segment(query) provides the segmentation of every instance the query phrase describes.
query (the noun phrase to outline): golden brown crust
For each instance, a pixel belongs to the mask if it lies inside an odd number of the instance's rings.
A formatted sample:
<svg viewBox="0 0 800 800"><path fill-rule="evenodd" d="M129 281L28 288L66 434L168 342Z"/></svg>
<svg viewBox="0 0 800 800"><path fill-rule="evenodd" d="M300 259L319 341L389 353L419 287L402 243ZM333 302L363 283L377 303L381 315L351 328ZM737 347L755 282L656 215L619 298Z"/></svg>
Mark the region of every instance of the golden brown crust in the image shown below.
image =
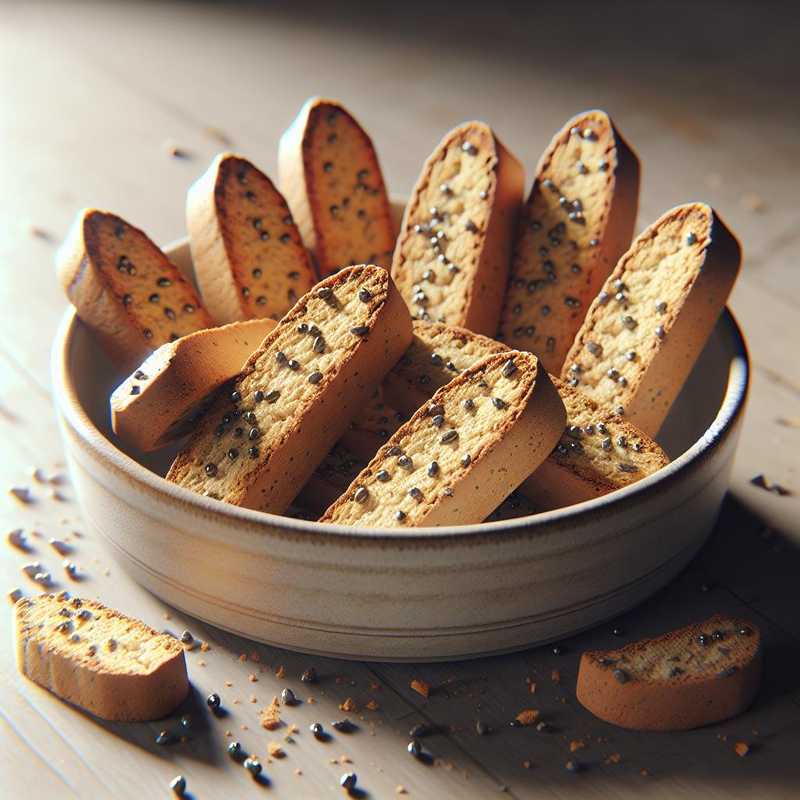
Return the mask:
<svg viewBox="0 0 800 800"><path fill-rule="evenodd" d="M721 721L737 715L750 705L758 689L761 671L761 639L759 629L747 621L716 615L705 622L688 626L653 639L637 642L615 651L590 651L582 654L576 690L578 700L591 712L605 721L634 730L685 730Z"/></svg>
<svg viewBox="0 0 800 800"><path fill-rule="evenodd" d="M406 527L468 524L483 521L549 453L563 428L566 413L555 389L533 354L510 351L482 359L434 394L387 442L345 492L322 516L319 521L373 527Z"/></svg>
<svg viewBox="0 0 800 800"><path fill-rule="evenodd" d="M176 458L166 478L187 488L238 505L278 513L285 509L344 431L352 417L366 403L383 376L407 346L411 337L411 323L406 309L386 270L373 265L347 268L317 285L286 315L247 362L237 379L218 393L186 448Z"/></svg>
<svg viewBox="0 0 800 800"><path fill-rule="evenodd" d="M65 593L20 599L15 606L17 663L21 673L58 696L103 719L125 721L153 720L166 716L187 696L189 688L183 648L173 637L159 633L139 621L107 608L92 600L71 598Z"/></svg>
<svg viewBox="0 0 800 800"><path fill-rule="evenodd" d="M316 276L286 202L266 175L244 158L230 153L221 153L212 162L208 170L190 189L187 196L187 223L196 278L206 306L218 323L255 318L280 319L316 281Z"/></svg>
<svg viewBox="0 0 800 800"><path fill-rule="evenodd" d="M212 318L201 305L194 289L154 243L144 233L116 215L94 209L85 209L79 214L57 256L57 269L62 286L81 319L92 331L121 370L130 371L157 347L186 334L213 326Z"/></svg>
<svg viewBox="0 0 800 800"><path fill-rule="evenodd" d="M426 161L405 211L392 263L392 274L415 319L460 325L479 333L495 335L508 276L512 238L522 200L524 172L520 163L501 143L489 126L481 122L468 122L449 132Z"/></svg>
<svg viewBox="0 0 800 800"><path fill-rule="evenodd" d="M279 183L296 219L304 241L313 254L320 276L324 277L345 266L368 262L389 268L396 234L389 201L376 152L368 135L342 104L332 99L312 98L306 102L296 118L281 138L279 148Z"/></svg>
<svg viewBox="0 0 800 800"><path fill-rule="evenodd" d="M593 302L565 362L561 377L576 380L579 389L601 404L629 420L651 436L656 434L712 331L732 289L740 267L741 253L739 243L711 208L703 203L692 203L669 210L638 237L620 261Z"/></svg>
<svg viewBox="0 0 800 800"><path fill-rule="evenodd" d="M144 451L158 449L188 433L201 410L204 401L222 384L238 375L243 365L276 323L270 319L256 319L234 323L189 334L175 342L162 345L114 390L110 399L112 429L123 441Z"/></svg>
<svg viewBox="0 0 800 800"><path fill-rule="evenodd" d="M592 110L573 117L554 137L539 162L536 177L517 229L509 281L497 337L513 347L537 352L549 372L558 374L587 309L620 257L630 245L637 214L639 186L639 160L604 111Z"/></svg>

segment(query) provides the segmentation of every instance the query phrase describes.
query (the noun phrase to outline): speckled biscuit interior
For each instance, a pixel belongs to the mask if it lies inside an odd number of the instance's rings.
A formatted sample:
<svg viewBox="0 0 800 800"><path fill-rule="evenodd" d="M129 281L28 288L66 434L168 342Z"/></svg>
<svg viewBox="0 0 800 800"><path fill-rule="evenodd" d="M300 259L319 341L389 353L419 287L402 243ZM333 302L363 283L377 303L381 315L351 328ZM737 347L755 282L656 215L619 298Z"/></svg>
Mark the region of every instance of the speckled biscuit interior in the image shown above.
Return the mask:
<svg viewBox="0 0 800 800"><path fill-rule="evenodd" d="M741 711L752 700L760 674L761 640L759 629L749 622L716 614L705 622L688 626L653 639L643 640L612 651L588 651L582 655L577 686L577 695L581 703L601 718L628 727L646 729L683 729L718 721Z"/></svg>
<svg viewBox="0 0 800 800"><path fill-rule="evenodd" d="M212 163L207 172L190 190L187 208L187 216L193 260L198 282L205 303L218 322L230 322L238 319L265 318L279 319L317 282L314 270L286 202L267 176L243 157L222 153Z"/></svg>
<svg viewBox="0 0 800 800"><path fill-rule="evenodd" d="M189 686L182 645L174 638L157 632L139 621L107 608L96 601L69 597L67 592L20 599L15 605L18 665L23 674L63 698L105 719L132 720L156 719L169 713L188 693Z"/></svg>
<svg viewBox="0 0 800 800"><path fill-rule="evenodd" d="M339 102L315 98L307 102L294 122L281 139L279 162L281 187L297 217L304 239L314 254L320 275L324 277L344 266L366 262L386 267L390 265L395 239L395 231L388 198L376 152L369 137L349 112Z"/></svg>
<svg viewBox="0 0 800 800"><path fill-rule="evenodd" d="M481 360L441 390L391 437L338 501L322 517L320 521L371 527L408 527L439 524L481 522L549 452L563 425L563 408L547 376L540 371L535 356L513 351ZM483 476L486 485L472 483Z"/></svg>
<svg viewBox="0 0 800 800"><path fill-rule="evenodd" d="M537 352L548 371L558 374L587 309L610 272L631 241L638 207L638 160L622 139L605 113L597 110L581 114L570 120L554 138L540 161L536 178L517 230L509 282L497 336L512 347Z"/></svg>
<svg viewBox="0 0 800 800"><path fill-rule="evenodd" d="M523 172L521 165L505 149L488 126L480 122L469 122L448 133L425 164L406 210L393 259L392 274L415 319L461 325L481 333L495 334L508 273L513 232L521 203Z"/></svg>
<svg viewBox="0 0 800 800"><path fill-rule="evenodd" d="M239 377L218 394L185 450L176 459L166 477L186 488L227 502L279 513L287 506L347 426L356 411L368 400L378 382L410 342L411 328L409 317L387 272L380 267L364 266L345 269L319 284L301 300L277 326L248 361Z"/></svg>
<svg viewBox="0 0 800 800"><path fill-rule="evenodd" d="M632 483L664 466L669 460L658 444L633 425L600 408L595 402L559 379L552 378L566 409L567 423L560 442L546 460L519 488L539 510L561 507L595 497ZM504 344L461 328L415 322L412 344L384 381L385 393L401 410L408 411L424 402L437 389L487 355L504 352L508 349Z"/></svg>
<svg viewBox="0 0 800 800"><path fill-rule="evenodd" d="M619 262L590 309L564 364L561 376L602 405L633 422L652 435L656 433L722 311L738 271L740 260L739 246L708 205L695 203L673 208L640 235Z"/></svg>

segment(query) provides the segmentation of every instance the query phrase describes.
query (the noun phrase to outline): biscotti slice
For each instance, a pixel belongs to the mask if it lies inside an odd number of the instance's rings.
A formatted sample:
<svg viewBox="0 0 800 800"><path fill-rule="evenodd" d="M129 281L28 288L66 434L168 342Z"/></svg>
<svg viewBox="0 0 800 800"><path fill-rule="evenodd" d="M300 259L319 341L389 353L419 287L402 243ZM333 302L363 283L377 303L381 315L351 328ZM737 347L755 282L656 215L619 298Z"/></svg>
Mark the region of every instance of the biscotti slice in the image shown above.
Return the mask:
<svg viewBox="0 0 800 800"><path fill-rule="evenodd" d="M656 638L637 642L618 650L584 652L581 657L577 685L577 699L597 717L621 727L638 730L685 730L725 720L742 712L751 704L758 689L761 672L761 637L758 628L750 622L716 614L703 623L691 625Z"/></svg>
<svg viewBox="0 0 800 800"><path fill-rule="evenodd" d="M381 388L378 387L370 403L358 412L351 422L341 440L342 444L366 461L370 460L377 451L404 422L408 420L408 415L401 413L384 402Z"/></svg>
<svg viewBox="0 0 800 800"><path fill-rule="evenodd" d="M195 419L202 411L203 404L219 386L238 375L246 361L276 324L272 319L255 319L230 324L193 333L171 343L164 344L148 357L111 395L110 404L113 430L123 441L144 451L155 450L189 433Z"/></svg>
<svg viewBox="0 0 800 800"><path fill-rule="evenodd" d="M655 436L712 331L732 289L740 267L741 253L737 240L710 207L702 203L692 203L669 210L638 237L620 261L593 302L563 366L562 377L601 404Z"/></svg>
<svg viewBox="0 0 800 800"><path fill-rule="evenodd" d="M547 371L558 374L589 306L620 257L630 245L637 214L639 187L639 162L606 113L594 109L574 117L556 134L540 160L535 180L517 229L509 281L501 317L498 338L515 348L536 351Z"/></svg>
<svg viewBox="0 0 800 800"><path fill-rule="evenodd" d="M522 200L524 172L520 163L499 141L490 127L481 122L467 122L448 133L425 163L405 212L392 263L392 274L415 319L459 325L489 336L496 333L510 263L512 238Z"/></svg>
<svg viewBox="0 0 800 800"><path fill-rule="evenodd" d="M560 379L552 378L566 409L567 423L560 441L554 450L519 489L540 511L566 506L599 496L633 483L667 464L669 459L659 445L631 424L611 413ZM488 355L508 351L506 345L462 328L414 322L414 339L405 354L384 379L384 394L403 412L410 413L429 399L433 393L462 371Z"/></svg>
<svg viewBox="0 0 800 800"><path fill-rule="evenodd" d="M60 280L79 317L92 331L120 368L127 371L143 361L155 348L193 332L214 326L214 322L200 303L196 292L164 254L144 233L114 214L93 209L85 209L79 214L57 256L57 268Z"/></svg>
<svg viewBox="0 0 800 800"><path fill-rule="evenodd" d="M279 184L292 210L306 245L313 253L320 276L324 277L345 266L365 262L390 267L396 234L389 201L377 155L369 136L341 103L331 99L311 98L305 103L297 117L281 138L279 148Z"/></svg>
<svg viewBox="0 0 800 800"><path fill-rule="evenodd" d="M65 700L103 719L119 721L141 721L158 719L172 712L187 696L189 687L183 648L175 637L159 633L143 623L93 601L69 596L67 592L20 599L15 605L17 662L19 671L31 680Z"/></svg>
<svg viewBox="0 0 800 800"><path fill-rule="evenodd" d="M483 359L437 392L388 441L344 493L319 520L325 522L366 527L409 527L481 523L551 451L563 429L565 412L555 388L533 354L511 351Z"/></svg>
<svg viewBox="0 0 800 800"><path fill-rule="evenodd" d="M321 282L295 305L250 357L238 377L221 390L204 415L186 448L177 456L166 478L190 490L234 504L279 514L291 502L359 410L366 404L383 376L402 353L412 337L409 315L387 271L377 266L350 267Z"/></svg>
<svg viewBox="0 0 800 800"><path fill-rule="evenodd" d="M316 282L316 275L286 202L267 176L243 157L223 152L215 158L207 171L190 189L187 196L187 223L195 275L206 307L218 323L254 318L280 319Z"/></svg>

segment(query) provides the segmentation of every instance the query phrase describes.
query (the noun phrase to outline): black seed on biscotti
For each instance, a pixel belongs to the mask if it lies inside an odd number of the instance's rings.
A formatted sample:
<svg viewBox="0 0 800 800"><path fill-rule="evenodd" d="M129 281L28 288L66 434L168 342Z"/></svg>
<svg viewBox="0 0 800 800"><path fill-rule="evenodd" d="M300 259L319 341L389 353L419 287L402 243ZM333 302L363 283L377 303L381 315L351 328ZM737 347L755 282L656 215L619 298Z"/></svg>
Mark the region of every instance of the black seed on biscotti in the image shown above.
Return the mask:
<svg viewBox="0 0 800 800"><path fill-rule="evenodd" d="M358 729L358 726L349 719L344 719L331 722L332 727L339 732L347 734L352 733Z"/></svg>
<svg viewBox="0 0 800 800"><path fill-rule="evenodd" d="M449 443L457 439L459 435L457 430L453 429L450 429L443 434L440 439L440 443L444 444Z"/></svg>
<svg viewBox="0 0 800 800"><path fill-rule="evenodd" d="M481 736L487 735L491 730L490 726L486 722L482 720L478 720L475 725L476 733Z"/></svg>
<svg viewBox="0 0 800 800"><path fill-rule="evenodd" d="M320 371L316 371L311 373L308 377L308 382L312 384L317 384L323 379L323 375Z"/></svg>
<svg viewBox="0 0 800 800"><path fill-rule="evenodd" d="M422 754L423 750L421 745L419 741L414 738L407 746L407 750L409 754L418 759Z"/></svg>
<svg viewBox="0 0 800 800"><path fill-rule="evenodd" d="M209 477L214 477L217 473L217 468L216 464L212 463L207 463L204 468L206 473Z"/></svg>
<svg viewBox="0 0 800 800"><path fill-rule="evenodd" d="M328 173L332 171L333 169L333 163L329 161L323 163L323 170Z"/></svg>
<svg viewBox="0 0 800 800"><path fill-rule="evenodd" d="M183 311L190 314L195 312L195 306L192 304L188 303L183 306Z"/></svg>
<svg viewBox="0 0 800 800"><path fill-rule="evenodd" d="M431 478L437 475L439 471L439 466L436 461L432 461L429 465L427 469L427 473Z"/></svg>
<svg viewBox="0 0 800 800"><path fill-rule="evenodd" d="M697 641L700 646L705 647L709 644L709 638L706 634L702 633L697 636Z"/></svg>
<svg viewBox="0 0 800 800"><path fill-rule="evenodd" d="M365 503L369 496L369 492L364 486L360 486L356 488L354 493L353 498L356 502L361 503Z"/></svg>
<svg viewBox="0 0 800 800"><path fill-rule="evenodd" d="M397 510L394 515L396 520L400 522L404 521L406 518L406 514L401 510Z"/></svg>
<svg viewBox="0 0 800 800"><path fill-rule="evenodd" d="M210 693L206 699L206 702L209 708L213 710L220 708L221 704L221 700L220 696L216 693Z"/></svg>
<svg viewBox="0 0 800 800"><path fill-rule="evenodd" d="M357 777L356 773L344 773L340 778L340 786L348 792L348 793L355 789L357 782Z"/></svg>
<svg viewBox="0 0 800 800"><path fill-rule="evenodd" d="M464 467L468 467L471 462L471 456L468 454L464 454L461 459L461 465Z"/></svg>
<svg viewBox="0 0 800 800"><path fill-rule="evenodd" d="M299 370L300 367L300 363L296 360L291 358L288 362L288 366L291 370L295 371Z"/></svg>
<svg viewBox="0 0 800 800"><path fill-rule="evenodd" d="M619 683L623 684L627 683L630 679L629 674L625 671L618 668L613 670L612 675Z"/></svg>
<svg viewBox="0 0 800 800"><path fill-rule="evenodd" d="M248 435L248 438L252 441L256 440L260 436L260 432L258 428L251 428Z"/></svg>
<svg viewBox="0 0 800 800"><path fill-rule="evenodd" d="M513 359L509 359L509 360L505 362L502 368L502 373L504 377L511 377L517 370L516 364L514 363Z"/></svg>
<svg viewBox="0 0 800 800"><path fill-rule="evenodd" d="M554 645L551 650L552 654L557 656L562 655L565 651L562 645Z"/></svg>
<svg viewBox="0 0 800 800"><path fill-rule="evenodd" d="M257 458L259 454L259 450L258 447L253 446L249 448L248 449L248 456L252 459L253 459Z"/></svg>
<svg viewBox="0 0 800 800"><path fill-rule="evenodd" d="M413 465L411 458L406 455L401 455L398 459L398 465L402 467L407 469L411 469Z"/></svg>
<svg viewBox="0 0 800 800"><path fill-rule="evenodd" d="M387 470L383 469L376 472L376 479L381 482L388 482L391 478L391 474Z"/></svg>
<svg viewBox="0 0 800 800"><path fill-rule="evenodd" d="M432 417L431 423L433 426L438 428L442 426L444 422L444 416L440 414Z"/></svg>
<svg viewBox="0 0 800 800"><path fill-rule="evenodd" d="M228 450L227 455L228 459L232 461L236 460L236 458L238 458L239 453L238 449L234 448L232 448Z"/></svg>
<svg viewBox="0 0 800 800"><path fill-rule="evenodd" d="M293 706L298 704L298 700L295 694L292 689L287 687L282 690L281 695L281 701L284 705Z"/></svg>
<svg viewBox="0 0 800 800"><path fill-rule="evenodd" d="M143 328L143 334L144 336L147 340L152 339L153 335L152 331L149 329L145 328L144 330Z"/></svg>
<svg viewBox="0 0 800 800"><path fill-rule="evenodd" d="M369 332L369 326L356 326L352 328L351 327L350 332L354 335L360 337L366 336Z"/></svg>
<svg viewBox="0 0 800 800"><path fill-rule="evenodd" d="M495 408L500 409L505 409L506 405L505 401L498 397L493 397L492 402Z"/></svg>
<svg viewBox="0 0 800 800"><path fill-rule="evenodd" d="M325 733L323 726L320 723L316 722L310 725L309 729L316 739L323 741L326 740L327 736Z"/></svg>

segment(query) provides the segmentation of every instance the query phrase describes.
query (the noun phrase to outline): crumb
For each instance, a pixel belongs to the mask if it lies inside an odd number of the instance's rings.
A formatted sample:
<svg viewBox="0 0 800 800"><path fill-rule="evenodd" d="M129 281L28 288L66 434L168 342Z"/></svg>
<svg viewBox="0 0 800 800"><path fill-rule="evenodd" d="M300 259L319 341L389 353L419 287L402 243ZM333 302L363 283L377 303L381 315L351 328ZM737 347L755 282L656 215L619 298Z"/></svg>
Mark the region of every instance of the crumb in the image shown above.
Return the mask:
<svg viewBox="0 0 800 800"><path fill-rule="evenodd" d="M294 774L297 776L302 776L302 770L298 768L297 767L294 771Z"/></svg>
<svg viewBox="0 0 800 800"><path fill-rule="evenodd" d="M648 777L650 773L649 772L646 768L642 768L640 771L640 775L644 777Z"/></svg>
<svg viewBox="0 0 800 800"><path fill-rule="evenodd" d="M530 678L526 678L526 682L528 686L528 694L536 694L537 685L535 681Z"/></svg>
<svg viewBox="0 0 800 800"><path fill-rule="evenodd" d="M779 417L774 421L778 424L784 427L792 428L796 429L800 429L800 417Z"/></svg>
<svg viewBox="0 0 800 800"><path fill-rule="evenodd" d="M52 241L53 237L51 233L45 229L37 225L33 224L29 227L30 234L35 238L38 238L47 241ZM41 470L37 469L36 472L41 472Z"/></svg>
<svg viewBox="0 0 800 800"><path fill-rule="evenodd" d="M271 757L280 759L284 758L286 754L279 743L275 742L269 742L268 745L268 752Z"/></svg>
<svg viewBox="0 0 800 800"><path fill-rule="evenodd" d="M234 705L235 704L239 704L241 703L240 699L237 698L232 701Z"/></svg>
<svg viewBox="0 0 800 800"><path fill-rule="evenodd" d="M382 689L382 687L379 683L375 682L371 682L368 688L372 691L377 691Z"/></svg>
<svg viewBox="0 0 800 800"><path fill-rule="evenodd" d="M316 704L317 701L315 697L311 696L309 696L306 700L307 703L310 704Z"/></svg>
<svg viewBox="0 0 800 800"><path fill-rule="evenodd" d="M23 595L22 591L18 588L14 588L8 592L8 596L9 600L12 604L16 603Z"/></svg>
<svg viewBox="0 0 800 800"><path fill-rule="evenodd" d="M224 732L225 737L230 738L233 736L233 732L229 729Z"/></svg>
<svg viewBox="0 0 800 800"><path fill-rule="evenodd" d="M32 503L34 499L27 487L14 486L9 489L9 493L18 501L24 504L28 504Z"/></svg>
<svg viewBox="0 0 800 800"><path fill-rule="evenodd" d="M164 612L163 617L166 620L171 620L172 618L169 612Z"/></svg>
<svg viewBox="0 0 800 800"><path fill-rule="evenodd" d="M203 641L200 645L200 650L203 652L207 652L210 648L210 646L207 641Z"/></svg>
<svg viewBox="0 0 800 800"><path fill-rule="evenodd" d="M247 654L245 653L241 653L238 657L239 662L243 663L247 661Z"/></svg>
<svg viewBox="0 0 800 800"><path fill-rule="evenodd" d="M380 709L380 706L373 698L366 703L366 709L372 711L376 711Z"/></svg>
<svg viewBox="0 0 800 800"><path fill-rule="evenodd" d="M750 751L750 745L743 741L739 741L734 745L734 750L739 757L743 757L747 756Z"/></svg>
<svg viewBox="0 0 800 800"><path fill-rule="evenodd" d="M253 704L258 702L257 697L254 695L250 695L249 700L250 703L254 703Z"/></svg>
<svg viewBox="0 0 800 800"><path fill-rule="evenodd" d="M164 141L163 146L166 153L171 157L177 159L188 159L191 157L188 151L174 143L170 141Z"/></svg>
<svg viewBox="0 0 800 800"><path fill-rule="evenodd" d="M240 725L240 727L241 730L245 731L249 730L249 727L245 724Z"/></svg>
<svg viewBox="0 0 800 800"><path fill-rule="evenodd" d="M410 684L410 688L422 696L427 699L430 693L430 685L426 682L424 680L415 678L411 680Z"/></svg>
<svg viewBox="0 0 800 800"><path fill-rule="evenodd" d="M338 763L343 765L346 764L353 764L352 760L349 756L345 755L340 755L339 760L338 758Z"/></svg>
<svg viewBox="0 0 800 800"><path fill-rule="evenodd" d="M250 660L256 663L259 663L261 659L260 660L260 655L257 651L252 651L249 656Z"/></svg>
<svg viewBox="0 0 800 800"><path fill-rule="evenodd" d="M584 740L571 740L569 746L570 752L575 752L586 747Z"/></svg>
<svg viewBox="0 0 800 800"><path fill-rule="evenodd" d="M201 667L205 667L206 665L206 661L202 659L201 658L198 662L198 666Z"/></svg>
<svg viewBox="0 0 800 800"><path fill-rule="evenodd" d="M551 672L551 681L557 684L560 683L561 677L560 672L561 671L557 669L553 669Z"/></svg>
<svg viewBox="0 0 800 800"><path fill-rule="evenodd" d="M228 135L221 129L215 126L205 126L204 131L209 137L213 139L221 145L228 148L232 146L232 141Z"/></svg>
<svg viewBox="0 0 800 800"><path fill-rule="evenodd" d="M300 730L298 725L296 724L290 724L288 728L288 733L291 734L297 734Z"/></svg>
<svg viewBox="0 0 800 800"><path fill-rule="evenodd" d="M257 682L258 678L254 673L250 673L248 676L248 680L251 682Z"/></svg>
<svg viewBox="0 0 800 800"><path fill-rule="evenodd" d="M395 793L404 795L408 794L408 792L406 788L402 785L398 785L395 790Z"/></svg>
<svg viewBox="0 0 800 800"><path fill-rule="evenodd" d="M620 753L616 752L609 755L605 760L605 764L609 765L612 764L616 764L620 763L621 759Z"/></svg>
<svg viewBox="0 0 800 800"><path fill-rule="evenodd" d="M282 679L285 677L286 673L285 667L281 664L275 671L275 675L277 679Z"/></svg>
<svg viewBox="0 0 800 800"><path fill-rule="evenodd" d="M341 711L355 713L359 709L356 703L351 697L347 697L340 705L339 703L339 708Z"/></svg>
<svg viewBox="0 0 800 800"><path fill-rule="evenodd" d="M526 759L522 763L523 768L527 769L531 769L532 764L530 760Z"/></svg>
<svg viewBox="0 0 800 800"><path fill-rule="evenodd" d="M274 730L281 726L280 707L277 695L273 699L270 705L261 710L260 715L260 723L262 727L268 730Z"/></svg>
<svg viewBox="0 0 800 800"><path fill-rule="evenodd" d="M525 709L516 714L515 720L523 726L530 726L536 723L539 717L540 713L537 709Z"/></svg>
<svg viewBox="0 0 800 800"><path fill-rule="evenodd" d="M227 681L224 681L224 685L229 688L233 686L233 682L229 680L225 680Z"/></svg>

